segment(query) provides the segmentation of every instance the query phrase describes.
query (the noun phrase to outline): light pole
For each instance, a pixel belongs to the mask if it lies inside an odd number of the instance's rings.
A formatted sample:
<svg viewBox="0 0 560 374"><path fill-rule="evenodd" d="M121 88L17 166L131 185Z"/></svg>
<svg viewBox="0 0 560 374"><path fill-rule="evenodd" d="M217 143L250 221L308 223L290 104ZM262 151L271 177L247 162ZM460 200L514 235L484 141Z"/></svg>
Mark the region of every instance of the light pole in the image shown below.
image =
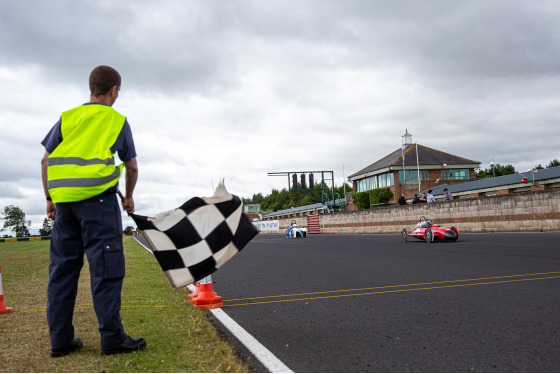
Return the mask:
<svg viewBox="0 0 560 374"><path fill-rule="evenodd" d="M492 169L493 173L493 177L495 177L495 167L494 169L495 165L493 159L492 160L491 164L490 162L490 166Z"/></svg>

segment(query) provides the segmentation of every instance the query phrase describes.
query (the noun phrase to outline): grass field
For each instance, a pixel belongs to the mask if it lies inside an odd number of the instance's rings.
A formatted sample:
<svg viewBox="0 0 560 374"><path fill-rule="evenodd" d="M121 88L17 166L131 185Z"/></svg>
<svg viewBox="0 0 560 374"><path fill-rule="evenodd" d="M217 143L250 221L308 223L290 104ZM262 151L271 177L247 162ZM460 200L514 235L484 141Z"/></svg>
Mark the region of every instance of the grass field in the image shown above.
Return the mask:
<svg viewBox="0 0 560 374"><path fill-rule="evenodd" d="M12 314L0 315L0 372L248 372L248 368L235 354L233 347L221 339L207 318L206 312L194 308L187 301L187 292L173 289L153 256L148 253L130 237L125 237L126 275L123 286L121 315L126 332L133 337L143 336L149 344L144 352L109 356L100 356L100 339L89 286L89 272L87 260L82 270L74 317L75 334L84 340L84 350L61 358L50 359L50 344L45 312L48 275L49 241L0 243L0 266L6 305L13 308Z"/></svg>

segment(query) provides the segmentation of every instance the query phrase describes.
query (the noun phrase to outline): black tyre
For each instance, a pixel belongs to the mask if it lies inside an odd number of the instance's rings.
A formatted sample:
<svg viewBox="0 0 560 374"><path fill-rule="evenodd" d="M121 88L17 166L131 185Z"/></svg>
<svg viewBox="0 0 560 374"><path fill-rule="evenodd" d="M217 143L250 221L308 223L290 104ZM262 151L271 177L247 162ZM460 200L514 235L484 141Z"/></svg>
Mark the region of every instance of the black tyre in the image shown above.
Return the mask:
<svg viewBox="0 0 560 374"><path fill-rule="evenodd" d="M402 233L402 237L404 241L408 241L408 236L407 229L405 228L403 228Z"/></svg>
<svg viewBox="0 0 560 374"><path fill-rule="evenodd" d="M459 235L458 230L453 226L449 229L455 232L456 236L452 241L456 241L458 239Z"/></svg>
<svg viewBox="0 0 560 374"><path fill-rule="evenodd" d="M429 228L427 228L425 232L425 238L428 243L434 242L433 241L433 231Z"/></svg>

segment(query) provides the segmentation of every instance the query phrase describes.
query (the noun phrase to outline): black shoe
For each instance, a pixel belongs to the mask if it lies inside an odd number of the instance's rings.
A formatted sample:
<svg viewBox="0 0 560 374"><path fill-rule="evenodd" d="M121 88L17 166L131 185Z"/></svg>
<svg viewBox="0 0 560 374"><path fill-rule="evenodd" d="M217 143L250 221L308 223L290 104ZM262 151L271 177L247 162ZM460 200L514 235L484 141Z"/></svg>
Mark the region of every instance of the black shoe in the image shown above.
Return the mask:
<svg viewBox="0 0 560 374"><path fill-rule="evenodd" d="M71 352L80 351L83 347L83 342L81 338L74 338L70 344L64 347L60 348L53 348L51 351L51 357L55 358L56 357L60 357L66 355Z"/></svg>
<svg viewBox="0 0 560 374"><path fill-rule="evenodd" d="M133 338L128 337L125 341L119 345L110 349L102 350L101 353L103 355L107 355L140 351L144 350L146 348L147 344L144 338L137 338L133 339Z"/></svg>

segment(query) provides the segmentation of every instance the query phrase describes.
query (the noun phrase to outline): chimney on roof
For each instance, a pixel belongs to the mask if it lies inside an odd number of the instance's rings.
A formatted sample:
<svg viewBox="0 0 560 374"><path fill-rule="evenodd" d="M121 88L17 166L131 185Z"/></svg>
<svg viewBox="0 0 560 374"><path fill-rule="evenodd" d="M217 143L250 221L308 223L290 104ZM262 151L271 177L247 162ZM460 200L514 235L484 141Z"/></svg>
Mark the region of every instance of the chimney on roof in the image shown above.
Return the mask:
<svg viewBox="0 0 560 374"><path fill-rule="evenodd" d="M408 133L407 129L405 133L402 137L402 145L403 151L408 145L412 145L412 135Z"/></svg>

